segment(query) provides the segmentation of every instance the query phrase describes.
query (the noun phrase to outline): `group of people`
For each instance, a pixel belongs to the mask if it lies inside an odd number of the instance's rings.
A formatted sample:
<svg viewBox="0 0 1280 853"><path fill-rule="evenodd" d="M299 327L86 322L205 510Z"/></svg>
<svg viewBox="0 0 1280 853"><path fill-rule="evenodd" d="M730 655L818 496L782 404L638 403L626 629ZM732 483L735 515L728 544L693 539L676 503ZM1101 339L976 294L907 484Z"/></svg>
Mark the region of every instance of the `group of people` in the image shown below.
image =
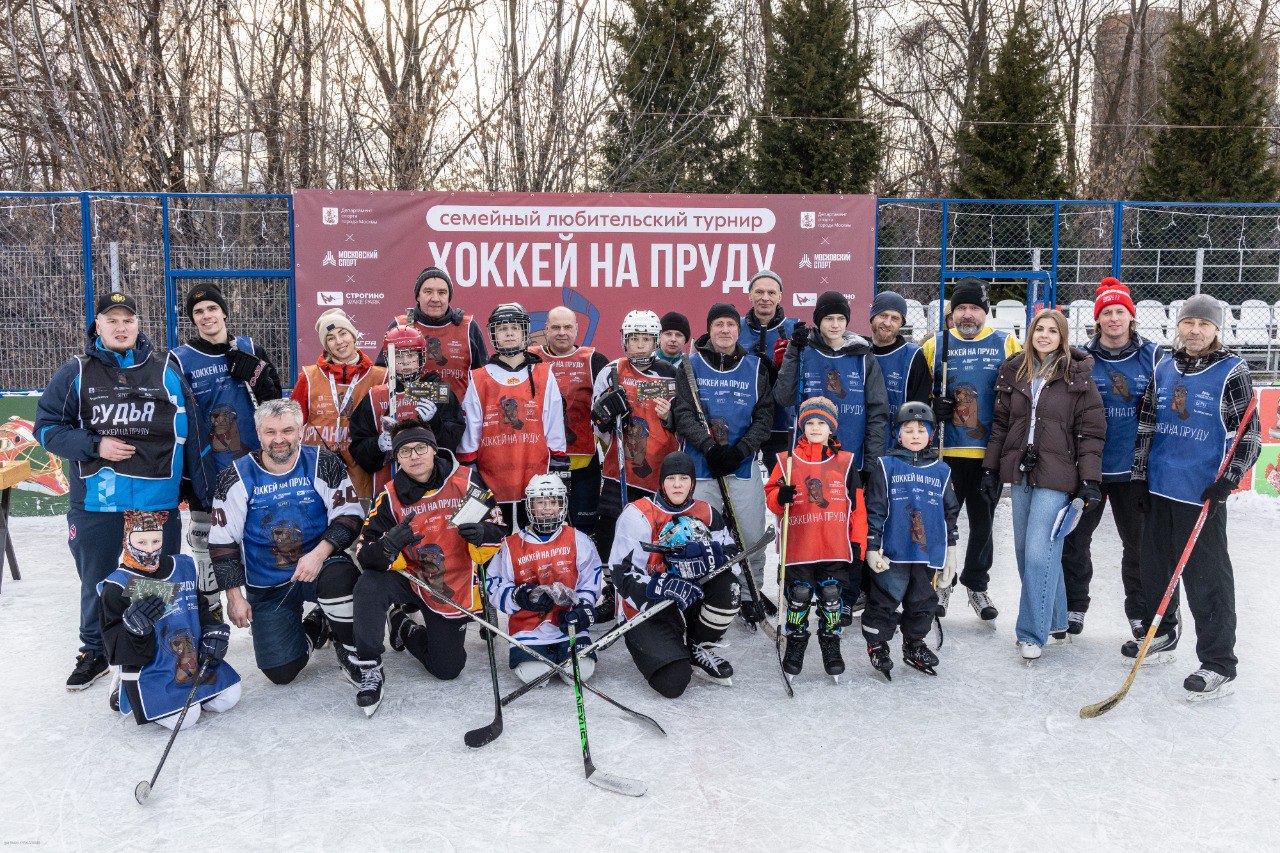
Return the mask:
<svg viewBox="0 0 1280 853"><path fill-rule="evenodd" d="M1199 669L1183 685L1196 697L1219 695L1236 674L1234 594L1223 504L1261 449L1256 416L1227 459L1252 394L1247 365L1220 342L1221 308L1206 295L1183 302L1171 355L1138 335L1129 290L1110 277L1097 288L1094 335L1084 350L1068 346L1066 317L1054 308L1036 313L1022 342L987 325L988 295L977 279L959 280L951 294L947 327L918 346L904 337L905 299L880 291L869 308L870 340L852 332L849 300L834 290L819 296L809 324L784 314L782 277L764 269L750 280L748 311L716 303L696 339L685 315L634 310L623 320L618 359L579 343L576 315L555 307L535 335L519 303L500 304L483 323L453 305L453 283L445 270L429 266L414 282L413 306L390 322L375 360L360 349L361 334L341 309L328 309L315 324L322 352L285 398L277 369L252 339L230 333L228 302L212 284L193 287L184 304L197 335L162 358L139 328L137 303L123 292L100 296L84 353L58 368L40 400L35 434L46 449L70 462L69 544L81 581L80 652L66 687L80 691L114 669L113 708L172 728L191 689L196 700L182 725L237 703L240 679L226 656L231 625L251 628L256 665L273 684L289 684L328 643L366 714L383 699L385 646L412 654L436 679L455 679L466 665L466 626L507 615L510 669L527 684L559 674L604 622L617 622L634 665L656 693L677 698L696 674L725 685L734 675L718 644L736 618L752 629L776 620L787 677L801 674L813 614L824 671L837 679L845 670L840 639L858 618L872 668L889 677L895 632L907 666L934 675L940 659L926 640L960 582L976 615L990 624L1000 613L989 592L995 508L1009 485L1021 596L1015 634L1024 660L1083 630L1092 573L1091 540L1109 500L1120 537L1126 613L1135 639L1120 650L1135 658L1204 500L1213 507L1183 577L1196 628ZM763 594L765 551L756 546L773 514L781 524L778 603ZM1180 641L1176 600L1158 626L1151 655L1168 655ZM957 521L965 509L969 539L960 561ZM1066 536L1062 520L1073 503L1084 511ZM184 556L179 503L191 509ZM581 678L594 670L593 652L579 657Z"/></svg>

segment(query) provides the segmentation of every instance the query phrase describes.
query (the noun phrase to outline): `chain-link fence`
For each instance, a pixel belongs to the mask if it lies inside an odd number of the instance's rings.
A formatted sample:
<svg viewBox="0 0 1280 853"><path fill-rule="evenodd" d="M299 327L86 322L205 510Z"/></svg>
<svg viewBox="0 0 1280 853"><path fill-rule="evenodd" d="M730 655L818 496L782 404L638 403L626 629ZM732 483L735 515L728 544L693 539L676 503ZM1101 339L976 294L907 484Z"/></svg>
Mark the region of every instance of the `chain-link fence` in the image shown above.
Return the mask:
<svg viewBox="0 0 1280 853"><path fill-rule="evenodd" d="M248 335L266 350L286 380L293 372L292 199L281 195L187 195L68 193L64 194L0 194L0 344L9 356L0 363L0 390L41 389L60 363L83 350L94 297L104 291L125 291L137 298L144 333L160 348L173 348L196 333L182 307L188 290L201 284L216 283L226 295L232 333Z"/></svg>
<svg viewBox="0 0 1280 853"><path fill-rule="evenodd" d="M1028 306L1051 300L1068 312L1073 343L1082 343L1093 330L1092 303L1099 281L1112 274L1129 286L1138 310L1138 326L1143 335L1166 346L1173 341L1178 305L1193 293L1207 293L1222 301L1224 309L1223 341L1247 358L1255 370L1272 379L1280 370L1280 205L1224 205L1071 201L1053 202L880 199L877 220L877 288L901 292L909 301L911 331L919 338L939 328L939 285L969 272L990 282L992 325L1023 334Z"/></svg>

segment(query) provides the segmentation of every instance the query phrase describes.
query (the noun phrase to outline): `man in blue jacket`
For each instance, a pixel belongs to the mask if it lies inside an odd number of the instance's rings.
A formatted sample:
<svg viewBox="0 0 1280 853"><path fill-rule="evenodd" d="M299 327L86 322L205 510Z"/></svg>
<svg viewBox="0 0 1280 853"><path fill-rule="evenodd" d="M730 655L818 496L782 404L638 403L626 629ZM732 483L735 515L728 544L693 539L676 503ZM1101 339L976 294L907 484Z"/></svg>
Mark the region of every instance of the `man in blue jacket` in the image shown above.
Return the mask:
<svg viewBox="0 0 1280 853"><path fill-rule="evenodd" d="M68 461L71 507L68 513L69 546L81 581L80 650L75 667L66 684L68 690L81 691L106 673L108 667L99 622L96 587L118 566L126 510L171 510L163 530L163 554L180 553L181 519L177 509L183 480L206 505L211 500L215 474L207 441L198 419L187 415L198 410L192 392L175 369L154 352L151 342L141 333L136 301L125 293L106 293L99 297L85 353L64 363L55 373L38 402L35 436L47 451Z"/></svg>

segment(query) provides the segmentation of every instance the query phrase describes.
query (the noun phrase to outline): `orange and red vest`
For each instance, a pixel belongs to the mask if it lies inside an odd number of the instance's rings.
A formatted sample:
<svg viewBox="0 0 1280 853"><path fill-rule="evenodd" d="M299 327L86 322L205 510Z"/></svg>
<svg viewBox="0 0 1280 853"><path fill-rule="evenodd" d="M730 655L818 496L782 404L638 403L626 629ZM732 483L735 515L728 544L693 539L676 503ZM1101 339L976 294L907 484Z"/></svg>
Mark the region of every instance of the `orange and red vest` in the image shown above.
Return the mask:
<svg viewBox="0 0 1280 853"><path fill-rule="evenodd" d="M447 382L459 400L464 399L470 378L472 360L469 334L473 316L465 313L460 324L447 323L440 326L429 326L416 321L412 324L423 336L425 343L423 358L423 372L438 372L443 380ZM398 315L395 321L401 325L408 325L407 315Z"/></svg>
<svg viewBox="0 0 1280 853"><path fill-rule="evenodd" d="M660 507L651 498L645 497L631 503L648 521L651 529L650 542L657 542L664 526L673 519L682 516L688 516L700 521L710 529L712 522L712 508L705 501L694 499L689 507L677 513L670 512ZM657 574L666 571L662 553L649 553L646 568L650 575ZM622 611L622 617L627 620L638 615L638 611L621 596L617 596L617 601Z"/></svg>
<svg viewBox="0 0 1280 853"><path fill-rule="evenodd" d="M350 440L349 423L352 412L373 386L384 381L386 370L381 367L372 367L354 384L330 384L330 376L317 365L304 366L303 371L307 378L308 396L308 419L302 430L302 444L322 446L341 456L346 464L350 478L359 498L368 499L374 495L372 478L355 461L349 453Z"/></svg>
<svg viewBox="0 0 1280 853"><path fill-rule="evenodd" d="M593 377L591 373L591 361L596 349L592 347L579 347L572 353L562 356L553 355L546 346L539 348L538 356L548 365L555 376L564 403L565 421L566 452L571 455L589 455L594 453L594 435L590 415L593 391Z"/></svg>
<svg viewBox="0 0 1280 853"><path fill-rule="evenodd" d="M544 362L531 365L536 396L524 371L510 375L513 383L509 385L499 384L484 367L472 371L472 382L484 413L476 453L476 467L499 503L522 500L526 484L533 475L548 473L550 455L543 419L547 385L552 381L550 368Z"/></svg>
<svg viewBox="0 0 1280 853"><path fill-rule="evenodd" d="M469 469L459 466L436 491L427 494L417 503L405 506L399 499L392 484L384 489L391 510L397 523L409 518L411 530L423 537L419 543L400 552L393 566L396 570L403 566L425 582L434 590L460 607L473 611L479 608L476 587L476 575L468 545L455 528L449 526L449 520L464 500L470 482ZM456 611L414 585L414 590L425 606L434 612L448 618L464 618Z"/></svg>
<svg viewBox="0 0 1280 853"><path fill-rule="evenodd" d="M570 525L561 525L559 533L548 542L529 542L517 533L507 536L504 541L510 560L514 583L518 585L528 583L548 587L557 581L574 590L578 579L577 566L576 531ZM542 622L549 622L559 630L559 616L567 608L556 606L544 614L523 610L516 611L509 617L509 633L533 632Z"/></svg>
<svg viewBox="0 0 1280 853"><path fill-rule="evenodd" d="M388 384L374 386L369 393L376 433L381 435L385 430L382 420L390 411L390 390ZM398 393L396 397L396 410L393 416L397 422L404 419L417 417L415 402L406 394ZM393 479L394 465L389 461L382 469L372 475L373 493L376 494Z"/></svg>
<svg viewBox="0 0 1280 853"><path fill-rule="evenodd" d="M662 418L655 413L656 399L640 400L638 387L641 382L665 381L641 373L624 357L616 362L618 383L625 389L631 412L623 432L624 450L627 467L626 477L628 487L641 489L650 493L656 493L659 485L659 470L662 460L670 453L679 449L679 440L675 434L666 428ZM603 461L602 472L604 477L616 481L620 480L616 447L611 446Z"/></svg>
<svg viewBox="0 0 1280 853"><path fill-rule="evenodd" d="M822 461L808 461L801 455L796 455L792 463L790 483L796 487L796 497L789 509L788 519L787 564L794 565L832 561L852 562L855 557L851 542L857 542L865 549L867 531L865 507L860 488L855 496L849 496L847 482L851 466L855 464L854 454L846 451L840 451ZM786 471L788 453L779 453L777 468Z"/></svg>

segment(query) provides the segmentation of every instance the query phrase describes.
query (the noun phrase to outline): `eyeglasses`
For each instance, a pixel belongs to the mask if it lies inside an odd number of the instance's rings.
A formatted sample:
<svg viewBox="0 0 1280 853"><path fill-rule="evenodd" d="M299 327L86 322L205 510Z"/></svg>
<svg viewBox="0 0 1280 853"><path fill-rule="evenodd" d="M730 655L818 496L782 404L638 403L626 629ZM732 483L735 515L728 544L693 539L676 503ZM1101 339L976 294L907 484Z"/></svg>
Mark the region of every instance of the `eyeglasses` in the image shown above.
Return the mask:
<svg viewBox="0 0 1280 853"><path fill-rule="evenodd" d="M435 450L429 444L423 443L414 443L403 447L398 450L396 454L398 459L407 459L414 456L426 457L429 452Z"/></svg>

